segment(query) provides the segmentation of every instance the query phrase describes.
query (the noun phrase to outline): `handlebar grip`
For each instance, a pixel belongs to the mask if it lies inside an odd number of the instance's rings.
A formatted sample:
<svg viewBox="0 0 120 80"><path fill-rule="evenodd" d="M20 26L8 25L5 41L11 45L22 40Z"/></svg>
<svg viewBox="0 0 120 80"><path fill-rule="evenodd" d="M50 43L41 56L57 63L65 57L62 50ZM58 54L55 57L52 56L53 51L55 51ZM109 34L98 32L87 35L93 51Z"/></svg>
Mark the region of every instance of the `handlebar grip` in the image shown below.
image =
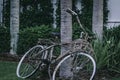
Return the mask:
<svg viewBox="0 0 120 80"><path fill-rule="evenodd" d="M69 8L65 11L73 15L77 16L77 13L73 11Z"/></svg>

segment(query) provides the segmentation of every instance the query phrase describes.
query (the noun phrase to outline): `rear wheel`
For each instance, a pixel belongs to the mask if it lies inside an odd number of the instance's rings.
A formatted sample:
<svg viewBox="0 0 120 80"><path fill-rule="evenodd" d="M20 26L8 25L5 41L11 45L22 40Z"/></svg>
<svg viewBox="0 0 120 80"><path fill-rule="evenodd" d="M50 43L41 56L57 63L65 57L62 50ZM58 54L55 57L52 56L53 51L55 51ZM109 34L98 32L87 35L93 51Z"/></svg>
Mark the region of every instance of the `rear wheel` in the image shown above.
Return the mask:
<svg viewBox="0 0 120 80"><path fill-rule="evenodd" d="M64 64L63 63L71 58L72 58L71 67L72 65L71 69L70 69L73 74L73 76L70 76L72 77L65 79L68 80L85 80L83 79L88 80L92 80L95 74L96 68L96 64L93 58L88 54L83 52L78 51L74 53L66 56L61 60L55 68L53 73L52 80L61 80L63 79L59 76L60 66ZM65 80L64 78L63 80Z"/></svg>
<svg viewBox="0 0 120 80"><path fill-rule="evenodd" d="M45 53L40 51L43 50L44 47L41 45L37 45L33 47L25 53L19 62L17 68L16 72L17 76L24 79L29 77L33 75L37 70L38 69L40 64L42 64L42 61L41 61L45 54L43 54Z"/></svg>

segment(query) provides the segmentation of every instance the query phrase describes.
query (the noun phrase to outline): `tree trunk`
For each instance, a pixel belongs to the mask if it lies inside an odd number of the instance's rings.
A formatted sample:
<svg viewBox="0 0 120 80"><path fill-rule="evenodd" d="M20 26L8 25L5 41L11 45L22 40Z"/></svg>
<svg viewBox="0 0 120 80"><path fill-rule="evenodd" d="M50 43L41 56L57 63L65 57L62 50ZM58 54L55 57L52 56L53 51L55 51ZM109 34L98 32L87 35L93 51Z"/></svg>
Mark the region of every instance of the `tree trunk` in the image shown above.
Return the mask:
<svg viewBox="0 0 120 80"><path fill-rule="evenodd" d="M56 29L57 25L57 20L56 22L57 14L56 16L57 4L57 0L52 0L53 10L53 28Z"/></svg>
<svg viewBox="0 0 120 80"><path fill-rule="evenodd" d="M0 0L0 26L2 26L3 20L3 0Z"/></svg>
<svg viewBox="0 0 120 80"><path fill-rule="evenodd" d="M61 6L61 43L64 43L71 42L72 38L72 17L68 12L67 14L66 9L71 8L72 8L72 0L61 0L61 4L60 2ZM70 66L71 59L62 64L61 68L60 69L60 76L63 77L67 77L65 78L70 77L73 75L70 69L71 65ZM67 45L65 45L61 47L61 54L65 54L63 53L69 49L69 46Z"/></svg>
<svg viewBox="0 0 120 80"><path fill-rule="evenodd" d="M19 29L19 0L11 0L11 4L9 5L11 5L10 10L11 8L10 15L10 30L11 40L10 47L11 45L10 54L16 54L17 48L18 37Z"/></svg>
<svg viewBox="0 0 120 80"><path fill-rule="evenodd" d="M98 39L102 41L103 35L103 0L93 0L93 15L92 28L93 31L96 35Z"/></svg>

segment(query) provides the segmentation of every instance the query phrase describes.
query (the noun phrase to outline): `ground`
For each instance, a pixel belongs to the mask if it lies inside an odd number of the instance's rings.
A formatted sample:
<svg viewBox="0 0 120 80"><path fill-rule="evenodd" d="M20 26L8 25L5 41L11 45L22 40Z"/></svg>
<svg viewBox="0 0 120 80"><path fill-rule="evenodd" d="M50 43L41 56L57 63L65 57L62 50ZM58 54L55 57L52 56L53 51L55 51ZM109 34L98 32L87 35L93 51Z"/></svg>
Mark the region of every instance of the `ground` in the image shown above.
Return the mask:
<svg viewBox="0 0 120 80"><path fill-rule="evenodd" d="M100 70L102 71L97 71L97 72L94 79L95 80L120 80L120 74L115 74L117 73L110 72L106 70ZM9 53L3 53L5 54L1 53L0 56L0 62L14 62L18 63L19 59L20 61L21 56L10 55ZM84 75L82 80L86 80ZM7 80L6 78L5 80ZM16 65L17 65L17 64L16 63ZM117 79L115 79L115 78L116 78ZM1 79L0 78L0 80L1 80ZM9 79L8 78L8 80L9 80ZM40 80L41 80L41 79L40 78ZM42 80L43 80L43 79L42 78ZM45 79L44 78L44 80L45 80ZM48 80L48 79L47 78L47 80Z"/></svg>

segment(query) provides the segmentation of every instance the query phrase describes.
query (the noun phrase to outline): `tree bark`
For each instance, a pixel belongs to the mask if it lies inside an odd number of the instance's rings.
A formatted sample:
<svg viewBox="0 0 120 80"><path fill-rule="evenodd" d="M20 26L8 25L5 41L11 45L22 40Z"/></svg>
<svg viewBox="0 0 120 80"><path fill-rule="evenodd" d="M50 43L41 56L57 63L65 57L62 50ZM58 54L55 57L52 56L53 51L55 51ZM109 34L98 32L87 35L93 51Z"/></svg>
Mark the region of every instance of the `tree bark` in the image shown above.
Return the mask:
<svg viewBox="0 0 120 80"><path fill-rule="evenodd" d="M102 41L103 35L103 0L93 0L93 15L92 28L93 31L96 35L98 39Z"/></svg>
<svg viewBox="0 0 120 80"><path fill-rule="evenodd" d="M16 54L17 48L18 37L19 29L19 0L11 0L11 2L10 7L11 5L10 10L11 8L10 13L10 30L11 40L10 47L11 45L10 54Z"/></svg>
<svg viewBox="0 0 120 80"><path fill-rule="evenodd" d="M60 5L61 3L61 43L67 43L72 41L72 17L68 12L67 14L66 9L71 8L72 10L72 0L61 0ZM71 66L70 61L71 63L71 59L67 61L61 65L60 72L60 76L62 77L66 77L67 78L72 76L73 74L70 69ZM63 53L66 52L69 48L69 46L68 45L64 45L62 46L61 47L61 54L65 54Z"/></svg>
<svg viewBox="0 0 120 80"><path fill-rule="evenodd" d="M52 0L53 10L53 28L56 29L57 28L57 24L56 17L57 19L56 11L58 6L57 5L57 0Z"/></svg>
<svg viewBox="0 0 120 80"><path fill-rule="evenodd" d="M0 0L0 26L2 26L3 22L3 0Z"/></svg>

